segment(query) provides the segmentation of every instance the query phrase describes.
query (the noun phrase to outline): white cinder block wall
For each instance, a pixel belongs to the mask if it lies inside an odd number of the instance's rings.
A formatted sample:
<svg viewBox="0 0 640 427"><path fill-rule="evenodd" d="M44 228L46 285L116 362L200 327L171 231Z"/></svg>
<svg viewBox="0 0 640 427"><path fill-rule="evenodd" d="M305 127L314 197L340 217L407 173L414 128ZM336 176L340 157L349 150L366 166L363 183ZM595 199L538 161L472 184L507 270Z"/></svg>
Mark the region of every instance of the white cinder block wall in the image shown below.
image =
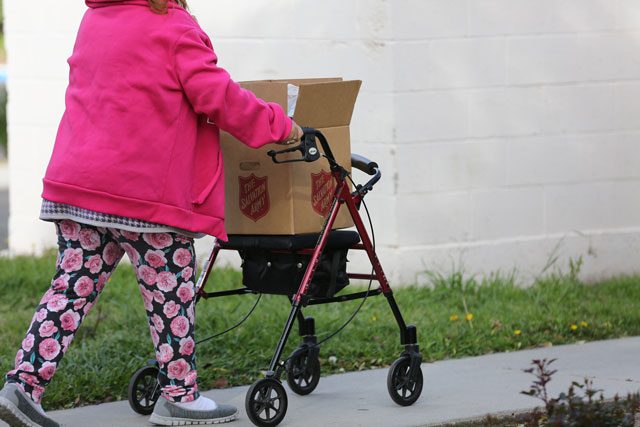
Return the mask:
<svg viewBox="0 0 640 427"><path fill-rule="evenodd" d="M592 0L447 0L395 0L393 10L393 42L396 61L394 94L395 102L396 197L398 232L397 266L403 278L427 269L446 270L455 265L474 273L518 269L525 281L541 272L549 260L557 256L564 267L569 258L585 257L584 275L588 278L639 271L638 220L640 216L640 171L636 166L640 160L638 81L640 77L640 2Z"/></svg>
<svg viewBox="0 0 640 427"><path fill-rule="evenodd" d="M454 267L473 273L519 270L523 282L535 276L557 255L561 267L571 258L583 257L585 278L640 271L640 140L640 2L632 0L331 0L316 3L309 0L191 0L192 10L213 39L221 64L237 79L333 76L362 79L364 84L352 125L353 150L379 161L386 176L369 198L383 265L397 282L423 282L426 270L449 271ZM9 63L10 211L10 247L14 253L38 251L55 243L52 225L37 221L41 181L64 106L67 64L76 30L85 7L79 0L45 1L5 0L5 26ZM199 253L206 253L212 241L199 241Z"/></svg>

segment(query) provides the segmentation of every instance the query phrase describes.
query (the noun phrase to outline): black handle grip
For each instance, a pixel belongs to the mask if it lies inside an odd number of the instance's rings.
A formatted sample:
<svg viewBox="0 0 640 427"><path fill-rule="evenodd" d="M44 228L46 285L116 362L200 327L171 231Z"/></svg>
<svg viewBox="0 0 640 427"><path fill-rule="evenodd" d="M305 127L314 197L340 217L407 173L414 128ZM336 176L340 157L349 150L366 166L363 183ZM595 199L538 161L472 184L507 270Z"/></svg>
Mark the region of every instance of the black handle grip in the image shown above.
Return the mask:
<svg viewBox="0 0 640 427"><path fill-rule="evenodd" d="M312 162L318 160L321 155L317 147L315 138L317 131L313 129L304 128L304 135L300 144L294 147L287 148L282 150L271 150L266 154L271 157L273 162L278 164L282 163L301 162L301 161L308 162ZM278 159L278 155L294 152L300 152L302 156L295 158L283 160Z"/></svg>
<svg viewBox="0 0 640 427"><path fill-rule="evenodd" d="M372 176L372 177L368 182L363 185L357 186L356 192L364 196L367 192L372 191L375 184L380 180L381 176L381 172L379 167L377 163L372 161L368 159L363 156L356 154L351 154L351 161L352 167Z"/></svg>
<svg viewBox="0 0 640 427"><path fill-rule="evenodd" d="M360 155L352 153L351 156L351 166L369 175L375 175L376 171L379 167L377 163L370 160Z"/></svg>

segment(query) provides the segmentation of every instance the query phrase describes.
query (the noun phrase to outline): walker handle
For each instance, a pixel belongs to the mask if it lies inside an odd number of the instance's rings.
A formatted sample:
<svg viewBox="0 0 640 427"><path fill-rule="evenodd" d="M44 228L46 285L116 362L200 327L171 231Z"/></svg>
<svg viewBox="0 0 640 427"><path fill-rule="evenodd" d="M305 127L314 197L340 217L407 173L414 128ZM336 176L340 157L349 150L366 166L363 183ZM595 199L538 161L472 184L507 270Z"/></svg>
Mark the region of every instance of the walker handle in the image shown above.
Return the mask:
<svg viewBox="0 0 640 427"><path fill-rule="evenodd" d="M381 176L381 171L377 163L368 159L363 156L356 154L352 153L351 157L351 161L352 167L361 171L369 175L373 176L368 182L363 185L357 185L356 192L363 196L368 192L373 190L374 185L380 180Z"/></svg>
<svg viewBox="0 0 640 427"><path fill-rule="evenodd" d="M288 148L281 150L271 150L266 154L271 157L273 162L278 164L304 161L305 162L313 162L319 159L321 155L316 143L315 137L317 133L316 129L303 128L304 134L300 144L297 146ZM296 152L297 151L301 152L301 157L284 160L279 160L277 156L283 154Z"/></svg>
<svg viewBox="0 0 640 427"><path fill-rule="evenodd" d="M376 171L379 167L377 163L366 158L358 154L352 153L351 156L351 166L369 175L375 175Z"/></svg>

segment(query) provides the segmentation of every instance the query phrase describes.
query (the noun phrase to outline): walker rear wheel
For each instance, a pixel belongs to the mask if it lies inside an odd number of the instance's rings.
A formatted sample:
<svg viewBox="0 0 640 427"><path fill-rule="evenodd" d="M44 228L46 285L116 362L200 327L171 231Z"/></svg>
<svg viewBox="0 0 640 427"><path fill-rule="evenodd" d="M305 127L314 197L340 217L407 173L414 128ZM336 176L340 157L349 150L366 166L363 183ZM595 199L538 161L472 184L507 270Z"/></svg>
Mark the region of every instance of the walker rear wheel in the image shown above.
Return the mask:
<svg viewBox="0 0 640 427"><path fill-rule="evenodd" d="M287 362L286 367L287 382L292 391L300 395L307 395L314 391L318 384L320 379L320 363L318 357L311 354L308 348L305 350L296 350L296 354L291 357Z"/></svg>
<svg viewBox="0 0 640 427"><path fill-rule="evenodd" d="M137 413L144 415L150 415L153 411L156 403L160 395L161 389L157 380L159 369L155 366L147 366L137 370L132 376L128 388L128 398L131 408Z"/></svg>
<svg viewBox="0 0 640 427"><path fill-rule="evenodd" d="M266 378L257 381L250 387L247 393L245 403L245 408L248 416L254 424L261 427L276 426L284 419L287 409L288 401L285 389L279 381L273 378Z"/></svg>
<svg viewBox="0 0 640 427"><path fill-rule="evenodd" d="M404 406L410 406L419 398L423 387L423 375L419 363L413 376L410 370L411 364L411 356L403 356L398 359L391 365L387 379L387 385L388 391L392 400L399 405Z"/></svg>

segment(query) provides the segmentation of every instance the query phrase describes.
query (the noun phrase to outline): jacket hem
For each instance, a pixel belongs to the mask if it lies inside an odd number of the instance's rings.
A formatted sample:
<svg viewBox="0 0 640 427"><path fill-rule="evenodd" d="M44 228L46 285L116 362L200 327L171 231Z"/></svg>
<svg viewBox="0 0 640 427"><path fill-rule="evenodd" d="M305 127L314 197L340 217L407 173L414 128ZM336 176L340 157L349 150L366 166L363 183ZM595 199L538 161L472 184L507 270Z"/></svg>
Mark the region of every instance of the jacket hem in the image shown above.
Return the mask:
<svg viewBox="0 0 640 427"><path fill-rule="evenodd" d="M224 227L224 219L216 217L205 215L167 204L132 198L89 189L69 184L43 179L43 188L42 197L55 202L67 204L108 214L129 217L173 227L179 228L196 233L204 233L225 241L229 240Z"/></svg>

